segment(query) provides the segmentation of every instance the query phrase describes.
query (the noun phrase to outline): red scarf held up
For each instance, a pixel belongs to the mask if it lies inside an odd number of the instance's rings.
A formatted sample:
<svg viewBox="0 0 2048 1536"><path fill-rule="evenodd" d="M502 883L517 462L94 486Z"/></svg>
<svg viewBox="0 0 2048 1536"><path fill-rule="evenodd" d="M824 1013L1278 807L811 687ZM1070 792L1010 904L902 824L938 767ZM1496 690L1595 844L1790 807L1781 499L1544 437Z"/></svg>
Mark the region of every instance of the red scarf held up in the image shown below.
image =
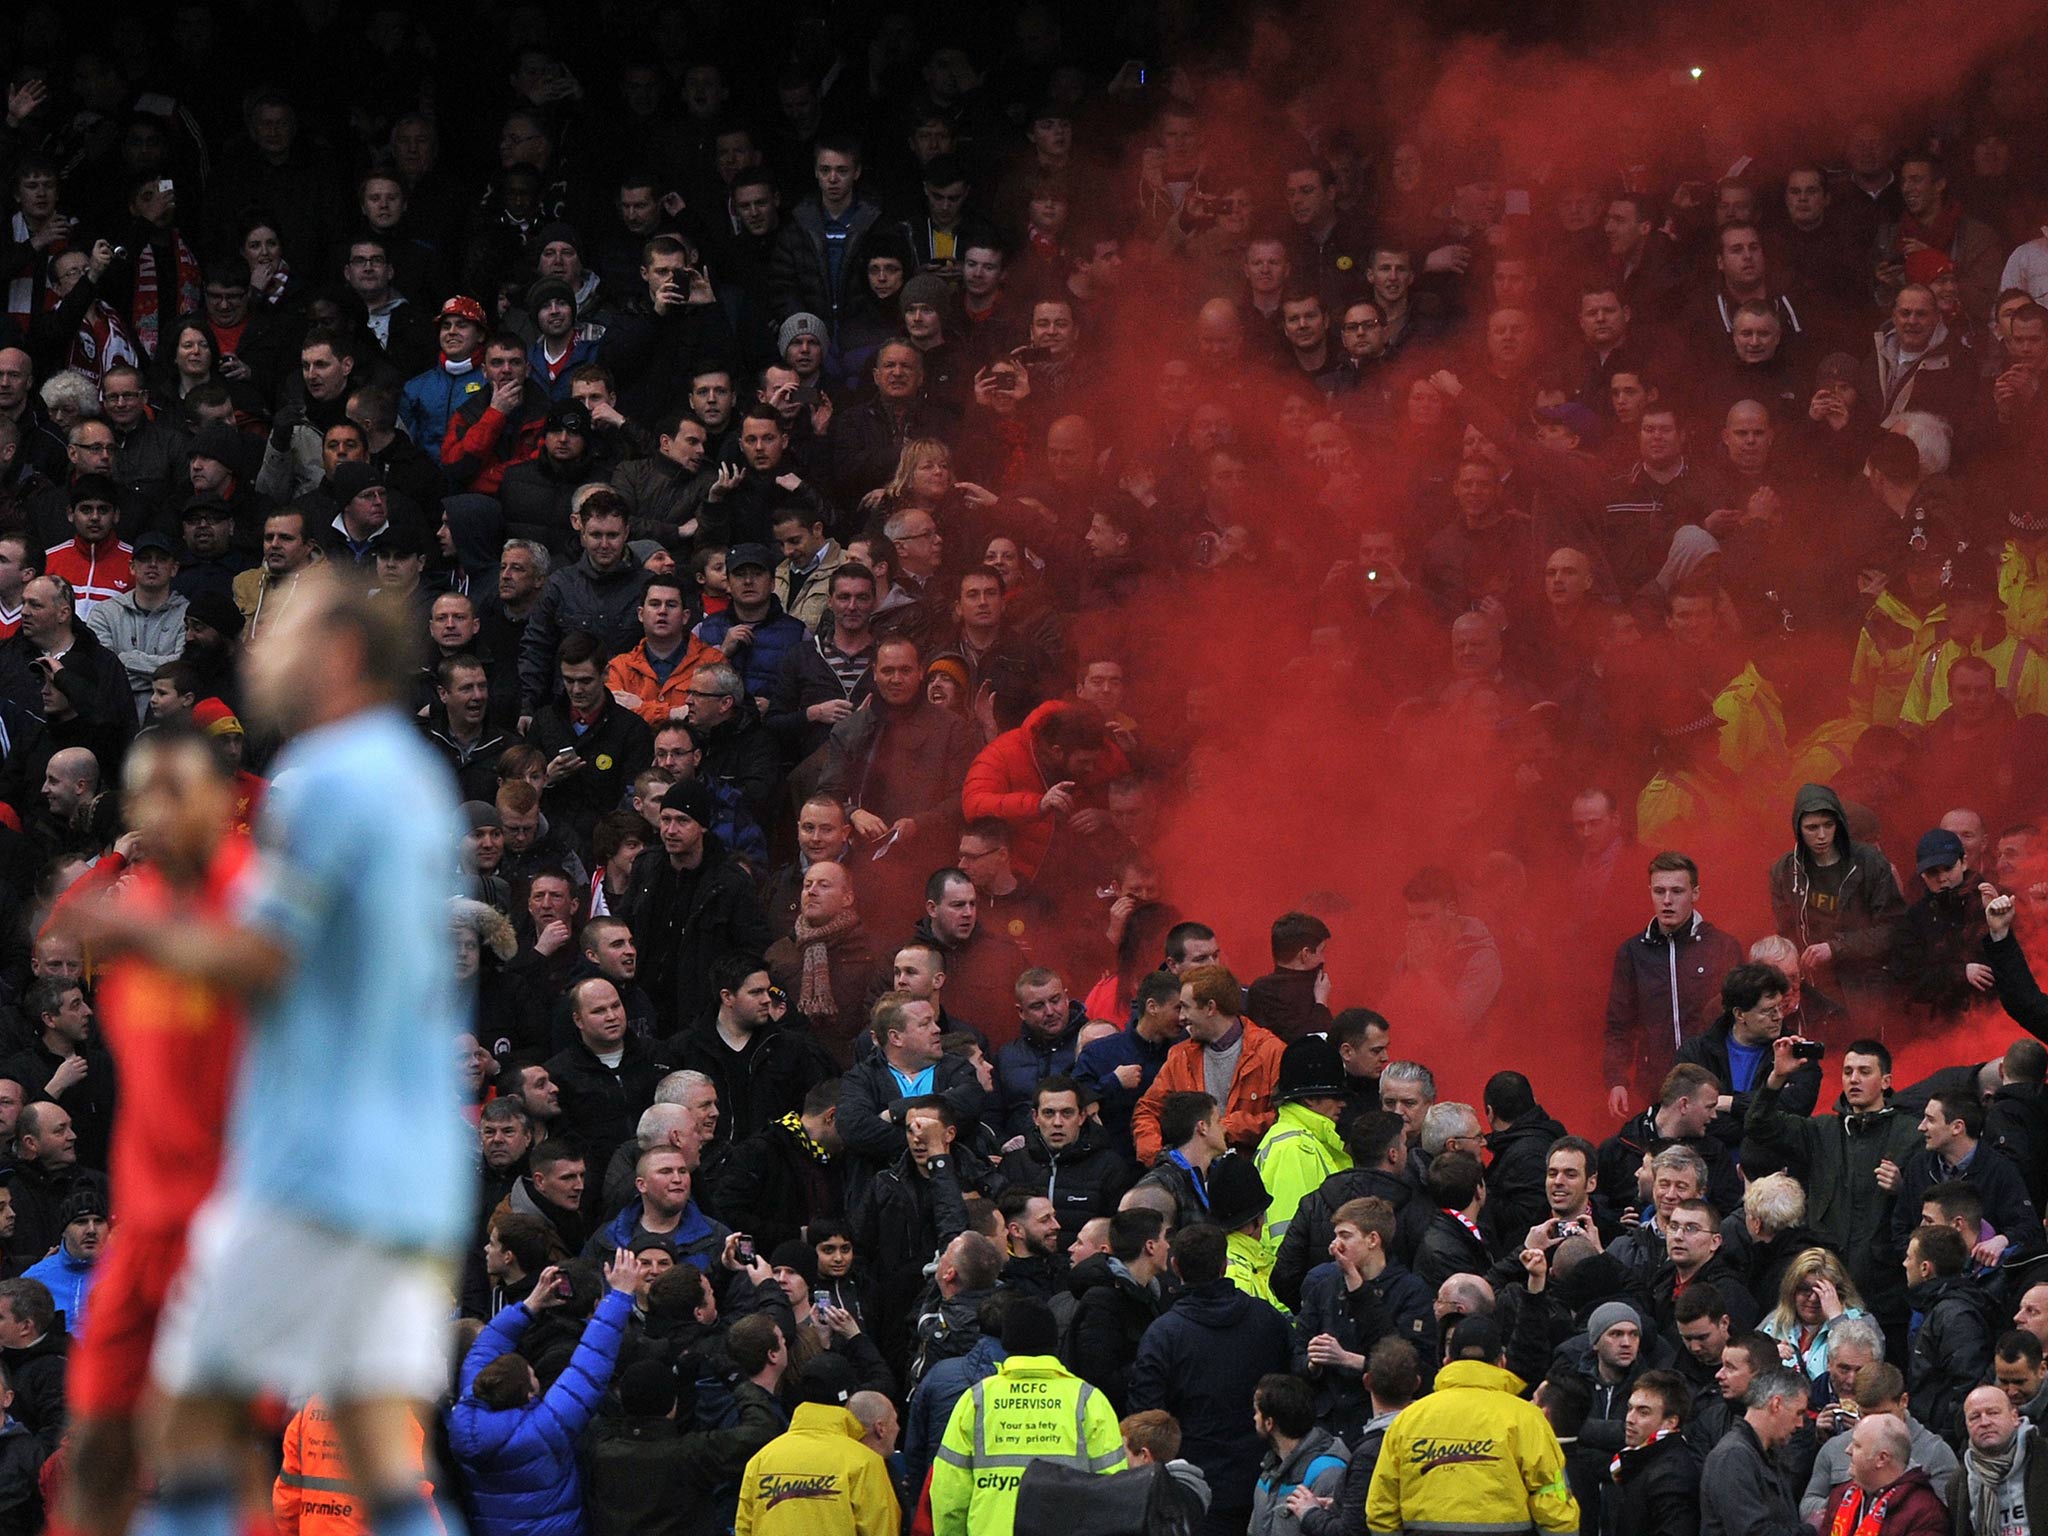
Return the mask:
<svg viewBox="0 0 2048 1536"><path fill-rule="evenodd" d="M137 259L132 312L136 339L146 356L155 356L160 336L165 298L154 245L144 244ZM196 257L182 236L173 231L172 238L175 249L175 287L171 295L171 317L199 312L202 300L201 272Z"/></svg>
<svg viewBox="0 0 2048 1536"><path fill-rule="evenodd" d="M103 301L95 298L87 307L71 340L67 365L85 373L96 381L103 380L106 373L117 365L139 366L141 359L117 313ZM53 292L45 290L43 305L45 312L55 312L64 301Z"/></svg>

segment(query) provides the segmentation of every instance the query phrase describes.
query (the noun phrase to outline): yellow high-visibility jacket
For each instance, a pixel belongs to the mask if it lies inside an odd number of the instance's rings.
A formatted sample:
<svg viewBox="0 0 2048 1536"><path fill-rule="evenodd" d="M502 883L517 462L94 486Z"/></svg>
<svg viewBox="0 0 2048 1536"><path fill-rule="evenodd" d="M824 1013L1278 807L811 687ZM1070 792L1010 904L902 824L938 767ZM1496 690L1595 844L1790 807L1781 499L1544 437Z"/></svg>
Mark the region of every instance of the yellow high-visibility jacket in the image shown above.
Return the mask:
<svg viewBox="0 0 2048 1536"><path fill-rule="evenodd" d="M1227 1234L1226 1277L1236 1288L1270 1305L1284 1317L1290 1315L1289 1310L1272 1291L1270 1278L1277 1256L1277 1242L1270 1245L1263 1239L1243 1231L1233 1231Z"/></svg>
<svg viewBox="0 0 2048 1536"><path fill-rule="evenodd" d="M1274 1125L1263 1135L1253 1159L1269 1195L1270 1204L1262 1234L1269 1248L1276 1254L1302 1198L1318 1189L1332 1173L1349 1169L1353 1163L1332 1120L1294 1101L1280 1105Z"/></svg>
<svg viewBox="0 0 2048 1536"><path fill-rule="evenodd" d="M1948 674L1951 666L1965 655L1983 660L1993 668L1998 691L2021 714L2048 714L2048 658L2033 644L2007 628L1995 642L1987 645L1981 639L1966 643L1946 633L1943 625L1930 645L1917 660L1900 715L1905 723L1924 725L1939 717L1949 706Z"/></svg>
<svg viewBox="0 0 2048 1536"><path fill-rule="evenodd" d="M1568 1484L1562 1447L1542 1412L1520 1395L1522 1380L1504 1369L1477 1360L1458 1360L1437 1373L1434 1390L1405 1408L1387 1429L1370 1488L1366 1512L1366 1531L1382 1536L1406 1530L1505 1532L1537 1527L1538 1531L1577 1535L1581 1514Z"/></svg>
<svg viewBox="0 0 2048 1536"><path fill-rule="evenodd" d="M1917 613L1900 594L1888 590L1880 594L1865 617L1851 663L1851 708L1858 718L1880 725L1897 725L1916 659L1933 639L1936 626L1947 619L1946 603L1936 602L1923 614Z"/></svg>
<svg viewBox="0 0 2048 1536"><path fill-rule="evenodd" d="M1718 738L1720 760L1730 772L1740 775L1756 770L1779 770L1788 757L1784 712L1778 692L1751 661L1723 687L1711 706L1720 724Z"/></svg>
<svg viewBox="0 0 2048 1536"><path fill-rule="evenodd" d="M901 1521L899 1504L883 1459L861 1441L863 1430L859 1421L843 1407L809 1403L797 1406L789 1430L756 1452L743 1471L734 1536L896 1536Z"/></svg>
<svg viewBox="0 0 2048 1536"><path fill-rule="evenodd" d="M1116 1411L1105 1394L1071 1373L1051 1355L1013 1355L1003 1361L995 1375L974 1384L956 1403L936 1455L929 1487L934 1536L1011 1536L1023 1469L1034 1459L1046 1456L1098 1474L1125 1470L1126 1462Z"/></svg>
<svg viewBox="0 0 2048 1536"><path fill-rule="evenodd" d="M2002 550L1998 581L1998 590L2007 626L2035 643L2048 644L2048 541L2036 534L2022 539L2009 539Z"/></svg>

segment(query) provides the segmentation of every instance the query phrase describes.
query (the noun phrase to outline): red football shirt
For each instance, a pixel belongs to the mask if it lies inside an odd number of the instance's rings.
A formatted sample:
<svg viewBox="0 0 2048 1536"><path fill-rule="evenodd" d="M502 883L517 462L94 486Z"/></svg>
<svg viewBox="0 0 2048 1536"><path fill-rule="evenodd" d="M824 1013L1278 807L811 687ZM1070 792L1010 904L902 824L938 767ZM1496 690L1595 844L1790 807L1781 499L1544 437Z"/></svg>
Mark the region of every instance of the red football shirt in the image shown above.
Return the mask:
<svg viewBox="0 0 2048 1536"><path fill-rule="evenodd" d="M154 1232L182 1232L215 1183L221 1157L226 1113L244 1023L238 999L133 956L124 956L102 971L96 997L100 1023L120 1074L120 1102L108 1155L113 1215L128 1226ZM127 908L149 914L194 909L207 916L227 916L250 867L251 843L233 836L222 844L197 894L173 892L156 868L144 865L116 898Z"/></svg>

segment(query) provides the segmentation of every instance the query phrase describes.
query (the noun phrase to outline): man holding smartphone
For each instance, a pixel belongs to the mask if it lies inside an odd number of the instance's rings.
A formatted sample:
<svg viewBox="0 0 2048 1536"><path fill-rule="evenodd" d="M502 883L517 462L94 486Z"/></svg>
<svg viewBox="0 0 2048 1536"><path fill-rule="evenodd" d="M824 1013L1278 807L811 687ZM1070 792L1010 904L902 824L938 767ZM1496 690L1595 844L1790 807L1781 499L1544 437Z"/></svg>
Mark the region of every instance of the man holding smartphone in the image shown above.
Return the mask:
<svg viewBox="0 0 2048 1536"><path fill-rule="evenodd" d="M642 246L640 273L645 292L620 310L599 343L598 358L621 382L618 410L630 420L655 420L670 402L685 396L704 359L731 355L736 350L732 332L698 252L679 236L659 233Z"/></svg>
<svg viewBox="0 0 2048 1536"><path fill-rule="evenodd" d="M562 639L555 660L563 696L538 710L528 740L549 759L542 796L549 819L567 823L587 840L602 812L618 807L636 776L653 761L652 732L638 714L615 701L605 681L606 653L601 639L579 629Z"/></svg>

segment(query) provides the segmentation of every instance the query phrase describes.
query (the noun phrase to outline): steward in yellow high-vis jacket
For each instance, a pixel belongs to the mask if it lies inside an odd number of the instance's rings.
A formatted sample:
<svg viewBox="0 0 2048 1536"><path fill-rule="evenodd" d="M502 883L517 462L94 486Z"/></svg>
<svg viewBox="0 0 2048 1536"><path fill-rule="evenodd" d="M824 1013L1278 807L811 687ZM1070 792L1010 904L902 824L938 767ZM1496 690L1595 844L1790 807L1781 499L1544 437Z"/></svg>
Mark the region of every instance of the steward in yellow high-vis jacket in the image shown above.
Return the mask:
<svg viewBox="0 0 2048 1536"><path fill-rule="evenodd" d="M1519 1395L1523 1382L1500 1365L1499 1332L1486 1318L1460 1324L1452 1348L1473 1342L1484 1357L1454 1359L1436 1375L1434 1390L1405 1408L1387 1429L1369 1491L1365 1525L1374 1536L1405 1531L1514 1532L1578 1533L1581 1514L1568 1485L1563 1449L1539 1408Z"/></svg>
<svg viewBox="0 0 2048 1536"><path fill-rule="evenodd" d="M806 1402L796 1408L788 1430L758 1451L743 1470L734 1536L895 1536L900 1527L900 1507L884 1460L861 1441L865 1430L858 1419L843 1406Z"/></svg>
<svg viewBox="0 0 2048 1536"><path fill-rule="evenodd" d="M1012 1536L1019 1484L1027 1464L1044 1456L1099 1474L1125 1470L1126 1460L1116 1413L1107 1396L1063 1367L1048 1345L1043 1352L1011 1353L994 1375L974 1384L954 1407L933 1466L930 1496L934 1536ZM1050 1313L1041 1303L1014 1303L1004 1329L1004 1347L1011 1347L1019 1312L1042 1312L1045 1334L1057 1335Z"/></svg>

